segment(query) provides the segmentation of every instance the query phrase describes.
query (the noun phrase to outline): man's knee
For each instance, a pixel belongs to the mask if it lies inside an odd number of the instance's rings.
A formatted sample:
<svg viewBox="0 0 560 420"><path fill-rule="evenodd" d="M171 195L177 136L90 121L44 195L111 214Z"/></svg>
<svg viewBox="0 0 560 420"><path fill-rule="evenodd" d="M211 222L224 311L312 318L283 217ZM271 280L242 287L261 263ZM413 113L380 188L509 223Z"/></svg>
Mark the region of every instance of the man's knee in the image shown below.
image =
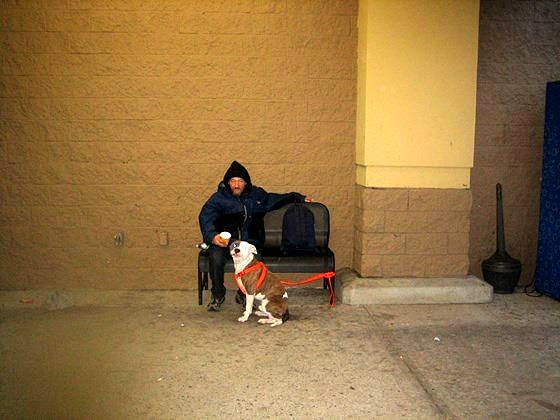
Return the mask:
<svg viewBox="0 0 560 420"><path fill-rule="evenodd" d="M223 248L215 245L211 245L209 252L209 256L210 260L211 261L218 264L225 264L228 254L227 248Z"/></svg>

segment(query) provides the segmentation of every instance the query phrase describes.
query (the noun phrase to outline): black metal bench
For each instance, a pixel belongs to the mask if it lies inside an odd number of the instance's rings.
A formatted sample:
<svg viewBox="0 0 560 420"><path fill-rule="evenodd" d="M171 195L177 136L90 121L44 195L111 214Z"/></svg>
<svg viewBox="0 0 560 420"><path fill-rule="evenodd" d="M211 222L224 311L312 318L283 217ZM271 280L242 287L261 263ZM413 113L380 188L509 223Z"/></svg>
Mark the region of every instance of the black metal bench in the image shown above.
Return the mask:
<svg viewBox="0 0 560 420"><path fill-rule="evenodd" d="M272 273L319 273L335 271L335 255L329 247L330 217L327 207L320 202L304 203L313 213L315 224L315 236L318 254L308 255L285 255L280 250L282 235L282 225L284 214L292 204L288 204L279 209L267 213L264 218L265 234L265 243L260 252L267 267ZM208 290L209 264L208 250L200 250L198 257L198 290L199 306L203 301L203 289ZM225 267L225 272L230 273L234 272L233 260L229 259ZM324 278L323 287L327 288L327 282Z"/></svg>

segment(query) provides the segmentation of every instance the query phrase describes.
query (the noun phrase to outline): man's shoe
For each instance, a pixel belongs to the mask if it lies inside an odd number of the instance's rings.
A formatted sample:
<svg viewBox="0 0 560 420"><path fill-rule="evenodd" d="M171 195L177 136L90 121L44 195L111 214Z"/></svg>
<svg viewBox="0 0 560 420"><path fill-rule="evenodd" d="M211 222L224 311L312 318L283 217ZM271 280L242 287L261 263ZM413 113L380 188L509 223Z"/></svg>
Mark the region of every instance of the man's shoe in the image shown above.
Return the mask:
<svg viewBox="0 0 560 420"><path fill-rule="evenodd" d="M207 305L208 311L215 312L219 312L221 306L225 300L225 296L218 298L212 296L211 302Z"/></svg>
<svg viewBox="0 0 560 420"><path fill-rule="evenodd" d="M235 302L239 304L244 306L246 301L246 298L244 293L239 290L238 290L235 297Z"/></svg>

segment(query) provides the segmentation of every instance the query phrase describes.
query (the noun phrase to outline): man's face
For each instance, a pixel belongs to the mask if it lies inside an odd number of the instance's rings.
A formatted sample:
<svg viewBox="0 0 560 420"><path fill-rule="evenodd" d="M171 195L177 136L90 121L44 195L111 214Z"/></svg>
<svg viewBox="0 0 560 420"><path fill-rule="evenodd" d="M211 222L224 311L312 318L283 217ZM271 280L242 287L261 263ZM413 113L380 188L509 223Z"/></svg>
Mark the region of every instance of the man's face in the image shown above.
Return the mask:
<svg viewBox="0 0 560 420"><path fill-rule="evenodd" d="M246 185L246 181L239 177L235 177L230 179L228 183L233 195L237 196L241 195Z"/></svg>

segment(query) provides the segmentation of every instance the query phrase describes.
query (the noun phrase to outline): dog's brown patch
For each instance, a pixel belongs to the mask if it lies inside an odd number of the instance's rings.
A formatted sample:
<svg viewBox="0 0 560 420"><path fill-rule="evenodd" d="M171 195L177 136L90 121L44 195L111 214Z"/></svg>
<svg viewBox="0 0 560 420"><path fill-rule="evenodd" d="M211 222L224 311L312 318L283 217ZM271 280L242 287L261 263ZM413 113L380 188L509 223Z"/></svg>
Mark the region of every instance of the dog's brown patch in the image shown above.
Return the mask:
<svg viewBox="0 0 560 420"><path fill-rule="evenodd" d="M261 286L257 289L256 287L262 270L255 270L243 276L241 280L246 289L248 294L255 295L259 293L263 294L269 302L266 307L266 309L273 317L284 320L288 312L288 306L287 299L283 297L286 290L279 278L269 271L268 272ZM257 260L253 260L246 268L248 268L259 263Z"/></svg>

